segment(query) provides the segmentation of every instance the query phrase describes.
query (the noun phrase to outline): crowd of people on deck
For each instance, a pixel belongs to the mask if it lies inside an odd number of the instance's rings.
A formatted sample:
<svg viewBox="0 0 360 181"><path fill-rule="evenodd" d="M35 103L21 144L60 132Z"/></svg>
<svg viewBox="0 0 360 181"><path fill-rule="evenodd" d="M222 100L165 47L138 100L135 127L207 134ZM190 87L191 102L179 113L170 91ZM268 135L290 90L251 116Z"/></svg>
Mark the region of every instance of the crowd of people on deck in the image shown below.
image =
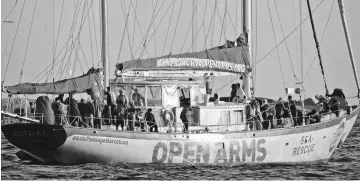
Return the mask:
<svg viewBox="0 0 360 181"><path fill-rule="evenodd" d="M105 104L101 104L100 98L91 96L86 101L82 99L78 102L71 97L71 93L64 101L64 93L55 98L55 101L52 106L55 116L55 124L64 124L67 114L69 118L69 122L72 126L89 127L101 129L102 125L107 125L114 124L117 130L121 129L123 131L127 131L158 132L158 126L157 124L151 108L147 109L145 115L140 108L135 107L144 105L145 101L144 97L135 89L129 101L127 98L124 90L120 90L117 98L108 86L106 93L105 92L106 98ZM86 93L90 95L90 91ZM66 110L65 106L69 106Z"/></svg>
<svg viewBox="0 0 360 181"><path fill-rule="evenodd" d="M342 109L348 106L344 95L341 90L339 91L335 90L334 92L338 92L335 96L334 93L332 95L328 94L326 96L320 95L316 95L315 98L318 102L317 101L317 106L321 109L313 109L309 112L303 112L301 108L297 108L297 102L293 100L291 95L288 96L288 100L285 101L280 97L277 102L273 105L269 105L266 99L263 99L261 103L256 99L252 99L248 105L246 110L246 114L248 118L248 122L250 129L254 130L269 129L273 128L290 127L312 124L320 122L322 117L331 114L336 115L338 118ZM340 108L340 102L342 102L342 108ZM299 107L302 102L298 102Z"/></svg>

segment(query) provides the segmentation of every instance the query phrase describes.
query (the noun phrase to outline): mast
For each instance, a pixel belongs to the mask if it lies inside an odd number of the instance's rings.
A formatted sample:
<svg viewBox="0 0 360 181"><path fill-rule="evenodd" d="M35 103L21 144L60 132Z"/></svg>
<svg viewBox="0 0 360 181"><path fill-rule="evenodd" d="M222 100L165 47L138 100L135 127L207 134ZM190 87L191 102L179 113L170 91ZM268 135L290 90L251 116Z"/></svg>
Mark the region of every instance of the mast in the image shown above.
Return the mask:
<svg viewBox="0 0 360 181"><path fill-rule="evenodd" d="M104 91L109 85L109 65L108 61L107 44L106 39L107 41L107 23L106 19L107 11L106 0L101 0L101 19L102 37L102 47L101 58L103 62L104 80Z"/></svg>
<svg viewBox="0 0 360 181"><path fill-rule="evenodd" d="M328 90L325 78L323 64L322 65L322 60L320 50L319 42L318 42L315 28L313 19L311 9L309 0L307 0L307 4L310 18L312 27L314 40L316 45L319 61L320 65L323 78L325 86L326 94L328 94Z"/></svg>
<svg viewBox="0 0 360 181"><path fill-rule="evenodd" d="M338 0L339 7L343 25L345 35L348 48L349 54L350 54L350 58L352 65L354 75L356 84L357 85L358 93L358 98L360 98L360 89L356 67L352 50L351 44L347 27L346 19L345 14L344 5L342 0Z"/></svg>
<svg viewBox="0 0 360 181"><path fill-rule="evenodd" d="M243 33L244 33L247 40L245 40L248 46L249 50L249 55L250 61L252 58L252 56L251 51L252 53L251 46L251 1L249 0L242 0L242 22L243 26L242 27ZM244 91L246 95L248 98L251 97L251 82L252 82L251 78L251 74L249 71L244 77ZM250 65L253 66L255 66L255 64Z"/></svg>
<svg viewBox="0 0 360 181"><path fill-rule="evenodd" d="M303 49L302 34L302 26L300 26L300 53L301 69L301 81L302 85L304 80L303 79ZM302 0L299 0L300 12L300 24L302 21Z"/></svg>

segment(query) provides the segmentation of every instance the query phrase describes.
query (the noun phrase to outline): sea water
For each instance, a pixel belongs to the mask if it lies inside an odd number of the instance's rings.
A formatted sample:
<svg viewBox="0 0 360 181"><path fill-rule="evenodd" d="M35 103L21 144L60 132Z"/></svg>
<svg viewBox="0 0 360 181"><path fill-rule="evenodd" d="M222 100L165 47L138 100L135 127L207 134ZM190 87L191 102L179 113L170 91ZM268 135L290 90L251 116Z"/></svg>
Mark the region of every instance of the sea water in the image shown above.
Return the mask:
<svg viewBox="0 0 360 181"><path fill-rule="evenodd" d="M322 179L327 180L360 179L360 120L358 119L345 142L335 153L333 157L327 165L303 165L295 166L273 165L217 166L171 165L173 164L134 164L112 163L105 164L99 163L93 163L74 165L41 165L26 161L19 160L14 154L19 150L11 145L2 134L1 141L1 179L11 180L14 179L18 180L23 179L71 179L117 179L121 180L125 179L129 179L133 180L138 179L170 180L175 179L222 179L272 179L312 179L317 180Z"/></svg>

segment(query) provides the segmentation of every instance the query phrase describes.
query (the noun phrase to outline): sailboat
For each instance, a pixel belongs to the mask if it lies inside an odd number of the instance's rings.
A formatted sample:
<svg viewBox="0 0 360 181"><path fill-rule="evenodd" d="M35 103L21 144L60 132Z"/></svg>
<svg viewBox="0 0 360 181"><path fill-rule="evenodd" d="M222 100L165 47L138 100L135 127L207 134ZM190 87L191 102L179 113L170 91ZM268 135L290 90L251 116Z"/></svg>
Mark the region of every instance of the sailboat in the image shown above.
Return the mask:
<svg viewBox="0 0 360 181"><path fill-rule="evenodd" d="M242 0L243 13L244 33L236 42L227 42L224 46L216 47L198 52L178 54L146 59L136 59L116 64L116 78L109 80L106 40L105 0L102 0L102 50L103 70L92 70L82 76L52 83L36 84L21 84L3 87L4 92L12 94L45 94L82 93L88 90L95 94L100 94L108 85L116 93L120 90L125 90L128 97L132 97L133 89L139 91L144 97L144 104L137 106L144 109L152 108L160 132L118 131L105 128L101 129L77 127L69 125L53 125L50 120L43 119L39 120L9 113L5 111L1 112L2 117L10 117L21 121L21 123L2 125L2 131L8 141L23 151L29 157L43 163L52 163L71 164L96 162L153 163L212 164L319 164L328 163L338 146L345 141L357 118L360 110L359 105L349 106L343 105L338 114L328 113L320 116L321 121L310 124L303 121L303 125L268 129L255 129L253 117L247 112L257 100L252 98L251 85L251 73L252 69L249 43L251 30L251 5L250 0ZM233 102L227 98L222 98L216 103L210 99L211 89L211 82L214 76L227 76L234 75L244 80L245 101ZM188 131L183 131L180 115L185 102L191 103L192 111L190 118ZM338 0L354 72L357 82L357 76L345 20L345 15L342 0ZM206 86L205 92L200 86L203 82ZM310 4L308 0L309 11L311 16ZM332 96L336 97L335 91ZM273 101L274 105L279 102Z"/></svg>

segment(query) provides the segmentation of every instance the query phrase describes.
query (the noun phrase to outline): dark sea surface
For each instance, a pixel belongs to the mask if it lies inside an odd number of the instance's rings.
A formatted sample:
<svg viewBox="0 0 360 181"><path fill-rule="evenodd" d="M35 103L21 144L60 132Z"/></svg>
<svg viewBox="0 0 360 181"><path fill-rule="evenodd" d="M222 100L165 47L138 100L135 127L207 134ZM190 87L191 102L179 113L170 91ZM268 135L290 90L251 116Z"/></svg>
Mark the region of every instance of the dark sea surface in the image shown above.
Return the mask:
<svg viewBox="0 0 360 181"><path fill-rule="evenodd" d="M92 179L115 179L120 180L129 179L133 180L138 179L145 180L152 179L156 180L189 179L218 179L222 180L227 179L237 180L242 179L292 179L333 180L341 180L360 179L360 120L358 119L344 144L338 149L333 157L327 165L312 165L290 166L272 165L218 166L169 165L165 164L130 164L116 163L102 164L94 163L75 165L40 165L27 161L22 161L17 158L15 154L18 150L7 141L2 134L1 141L1 179L11 180L28 179L72 179Z"/></svg>

